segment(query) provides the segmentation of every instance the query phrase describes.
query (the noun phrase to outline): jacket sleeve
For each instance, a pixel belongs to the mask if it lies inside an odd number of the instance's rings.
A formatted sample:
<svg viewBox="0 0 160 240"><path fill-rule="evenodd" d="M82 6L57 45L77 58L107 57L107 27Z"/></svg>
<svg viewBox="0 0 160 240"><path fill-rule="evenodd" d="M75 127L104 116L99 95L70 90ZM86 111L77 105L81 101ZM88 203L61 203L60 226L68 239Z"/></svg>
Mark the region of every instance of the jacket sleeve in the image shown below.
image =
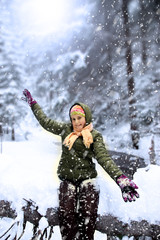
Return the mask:
<svg viewBox="0 0 160 240"><path fill-rule="evenodd" d="M57 135L61 135L66 124L64 123L58 122L47 117L46 115L41 108L38 103L34 104L33 104L31 108L33 112L33 113L40 124L43 128L52 133Z"/></svg>
<svg viewBox="0 0 160 240"><path fill-rule="evenodd" d="M93 148L95 158L98 162L111 177L116 181L116 178L121 175L124 173L121 170L115 163L111 158L109 155L108 151L103 140L103 138L102 136L98 131L94 139Z"/></svg>

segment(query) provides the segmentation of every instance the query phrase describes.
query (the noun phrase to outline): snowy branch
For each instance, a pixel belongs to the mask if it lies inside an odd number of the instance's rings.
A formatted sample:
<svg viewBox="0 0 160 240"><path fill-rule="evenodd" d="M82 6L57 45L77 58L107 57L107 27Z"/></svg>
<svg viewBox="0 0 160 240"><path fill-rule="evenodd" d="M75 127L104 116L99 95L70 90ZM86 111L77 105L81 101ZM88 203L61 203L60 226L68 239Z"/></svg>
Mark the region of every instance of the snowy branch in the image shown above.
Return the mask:
<svg viewBox="0 0 160 240"><path fill-rule="evenodd" d="M129 225L129 223L122 222L121 220L114 216L110 215L101 216L99 215L97 220L96 229L97 230L103 233L105 233L109 236L128 236L128 237L132 236L136 237L145 236L152 237L152 239L157 239L160 235L160 225L156 224L151 224L145 220L139 221L131 221ZM38 207L34 205L32 201L31 200L27 201L26 199L27 203L26 206L22 207L22 210L24 214L24 220L23 224L25 228L26 222L29 222L33 224L36 234L36 229L38 228L40 220L42 219L42 217L46 218L49 227L52 228L57 225L59 225L58 216L58 209L56 208L48 208L44 217L38 211ZM7 201L1 200L0 203L0 217L6 217L15 219L17 215L15 210L11 208L11 203Z"/></svg>
<svg viewBox="0 0 160 240"><path fill-rule="evenodd" d="M151 224L145 220L139 221L131 221L130 224L122 222L121 220L116 217L112 216L113 215L109 215L107 216L99 216L97 223L96 229L101 232L104 233L105 233L110 236L126 236L130 237L132 236L136 237L145 236L152 237L152 239L158 239L158 236L160 236L160 225Z"/></svg>

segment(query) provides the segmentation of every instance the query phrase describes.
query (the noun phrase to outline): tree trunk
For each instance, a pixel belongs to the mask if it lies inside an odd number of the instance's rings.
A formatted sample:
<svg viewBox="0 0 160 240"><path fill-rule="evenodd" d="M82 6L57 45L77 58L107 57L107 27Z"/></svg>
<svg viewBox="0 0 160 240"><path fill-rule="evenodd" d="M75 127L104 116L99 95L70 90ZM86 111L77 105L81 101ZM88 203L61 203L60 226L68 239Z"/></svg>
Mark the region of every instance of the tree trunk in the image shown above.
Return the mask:
<svg viewBox="0 0 160 240"><path fill-rule="evenodd" d="M147 62L147 52L146 54L147 49L145 37L146 29L145 25L146 25L145 19L144 16L146 13L146 11L144 7L144 3L140 0L139 2L141 10L142 15L140 19L140 29L141 33L142 45L142 59L143 69L145 70Z"/></svg>
<svg viewBox="0 0 160 240"><path fill-rule="evenodd" d="M2 124L0 124L0 145L1 151L0 151L2 155L2 142L3 138L2 140L3 136L3 133Z"/></svg>
<svg viewBox="0 0 160 240"><path fill-rule="evenodd" d="M11 140L14 141L15 141L15 133L14 126L12 126L11 136Z"/></svg>
<svg viewBox="0 0 160 240"><path fill-rule="evenodd" d="M123 0L122 9L124 21L125 37L126 56L127 68L128 84L128 88L129 106L129 117L131 122L130 126L131 132L132 142L133 148L138 149L139 147L139 135L137 118L136 107L135 102L136 104L136 100L134 96L135 90L135 84L133 75L132 60L131 40L130 37L129 21L128 6L128 0Z"/></svg>

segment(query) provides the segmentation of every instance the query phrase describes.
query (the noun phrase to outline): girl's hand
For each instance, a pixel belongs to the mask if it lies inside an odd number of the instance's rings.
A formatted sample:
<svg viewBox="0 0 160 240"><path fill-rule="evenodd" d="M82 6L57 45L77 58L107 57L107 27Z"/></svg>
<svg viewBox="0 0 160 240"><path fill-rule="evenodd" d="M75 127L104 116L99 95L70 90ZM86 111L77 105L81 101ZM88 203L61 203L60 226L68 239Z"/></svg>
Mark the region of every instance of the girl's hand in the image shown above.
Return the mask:
<svg viewBox="0 0 160 240"><path fill-rule="evenodd" d="M26 89L24 89L23 94L25 97L26 98L22 97L22 100L26 101L26 103L27 101L30 107L35 103L37 103L32 97L31 93Z"/></svg>
<svg viewBox="0 0 160 240"><path fill-rule="evenodd" d="M118 177L116 181L119 186L120 187L122 192L122 196L125 202L129 201L131 202L136 200L136 198L139 198L139 195L135 189L138 189L138 186L131 180L124 175L120 175L122 176Z"/></svg>

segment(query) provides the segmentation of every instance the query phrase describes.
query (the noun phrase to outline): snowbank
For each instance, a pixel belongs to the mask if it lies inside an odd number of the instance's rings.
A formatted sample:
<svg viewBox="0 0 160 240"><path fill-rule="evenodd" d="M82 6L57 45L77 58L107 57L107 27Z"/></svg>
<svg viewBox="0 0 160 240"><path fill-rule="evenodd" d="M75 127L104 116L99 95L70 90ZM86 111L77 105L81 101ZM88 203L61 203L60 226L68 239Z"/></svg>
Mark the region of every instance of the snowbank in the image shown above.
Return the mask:
<svg viewBox="0 0 160 240"><path fill-rule="evenodd" d="M29 141L19 142L3 142L3 152L0 156L0 182L1 186L0 191L0 199L8 200L13 202L13 206L17 212L20 212L24 202L23 198L28 199L33 199L39 207L39 211L41 214L45 214L47 207L58 207L58 198L57 191L59 184L59 180L56 173L57 168L61 152L60 138L52 135L43 130L37 130L40 132L35 132L34 137L30 138ZM160 218L159 204L160 194L160 189L159 185L160 181L160 166L151 165L144 169L138 169L134 176L134 180L139 187L140 198L135 201L137 202L129 203L125 203L122 199L120 189L102 168L97 163L98 176L97 180L100 187L101 195L100 193L99 213L102 215L109 213L118 217L127 223L131 220L140 220L144 219L152 223L157 223ZM3 219L4 225L5 226L7 220ZM104 239L101 235L100 240ZM96 239L99 239L97 234Z"/></svg>

